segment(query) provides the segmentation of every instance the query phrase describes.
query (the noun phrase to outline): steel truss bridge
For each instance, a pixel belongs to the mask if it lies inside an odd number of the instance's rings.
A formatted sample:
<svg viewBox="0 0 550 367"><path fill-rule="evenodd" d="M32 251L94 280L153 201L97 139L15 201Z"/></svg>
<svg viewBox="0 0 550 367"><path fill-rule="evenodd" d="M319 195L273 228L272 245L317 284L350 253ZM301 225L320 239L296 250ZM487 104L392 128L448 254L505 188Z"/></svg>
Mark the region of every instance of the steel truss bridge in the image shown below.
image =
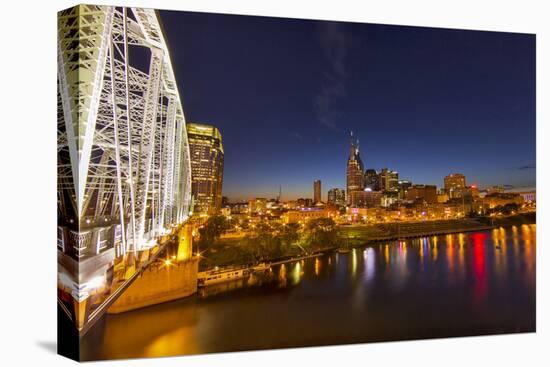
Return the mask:
<svg viewBox="0 0 550 367"><path fill-rule="evenodd" d="M58 285L61 302L77 318L83 317L71 311L71 303L80 304L97 295L96 290L113 280L113 265L121 258L139 259L139 254L154 246L157 240L187 220L191 209L191 169L185 119L168 48L156 12L149 9L80 5L58 13L58 116L57 134L58 170L58 227L57 236L59 272ZM66 299L70 293L73 300Z"/></svg>

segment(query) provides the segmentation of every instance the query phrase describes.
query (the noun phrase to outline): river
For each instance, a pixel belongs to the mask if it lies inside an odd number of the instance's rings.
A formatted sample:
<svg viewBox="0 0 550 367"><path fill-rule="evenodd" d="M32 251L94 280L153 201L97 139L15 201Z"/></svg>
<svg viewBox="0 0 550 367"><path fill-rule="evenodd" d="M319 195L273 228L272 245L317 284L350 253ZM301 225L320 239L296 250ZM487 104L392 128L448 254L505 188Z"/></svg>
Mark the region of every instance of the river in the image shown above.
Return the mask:
<svg viewBox="0 0 550 367"><path fill-rule="evenodd" d="M106 315L82 338L81 351L83 360L149 357L274 348L368 342L535 331L536 311L536 224L423 238L363 246L346 253L328 253L318 257L274 267L267 274L213 288L192 297L117 315Z"/></svg>

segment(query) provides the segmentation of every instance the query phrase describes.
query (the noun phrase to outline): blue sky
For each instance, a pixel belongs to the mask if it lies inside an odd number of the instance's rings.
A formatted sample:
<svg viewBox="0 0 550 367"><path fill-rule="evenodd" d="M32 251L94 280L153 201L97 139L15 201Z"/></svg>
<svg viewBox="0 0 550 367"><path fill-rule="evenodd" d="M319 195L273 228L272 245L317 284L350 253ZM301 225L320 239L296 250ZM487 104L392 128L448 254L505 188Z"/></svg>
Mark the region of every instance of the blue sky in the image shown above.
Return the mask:
<svg viewBox="0 0 550 367"><path fill-rule="evenodd" d="M443 177L450 172L464 172L468 182L480 185L506 184L518 186L535 184L535 35L349 23L167 11L161 11L160 16L164 25L187 120L213 124L220 129L224 140L225 160L223 194L233 200L257 197L275 197L281 184L284 199L313 196L313 180L321 178L323 195L332 187L345 187L345 174L350 130L359 138L362 159L366 167L378 169L385 167L399 171L400 177L418 183L442 185Z"/></svg>

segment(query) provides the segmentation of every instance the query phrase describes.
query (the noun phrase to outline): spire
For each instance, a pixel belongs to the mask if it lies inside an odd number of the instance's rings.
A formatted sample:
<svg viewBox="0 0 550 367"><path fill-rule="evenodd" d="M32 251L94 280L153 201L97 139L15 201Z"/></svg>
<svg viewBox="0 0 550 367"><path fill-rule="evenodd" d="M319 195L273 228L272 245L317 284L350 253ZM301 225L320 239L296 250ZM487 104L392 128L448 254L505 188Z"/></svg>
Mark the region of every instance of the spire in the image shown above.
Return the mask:
<svg viewBox="0 0 550 367"><path fill-rule="evenodd" d="M356 146L354 143L353 135L353 131L350 131L350 152L349 159L354 159L356 152Z"/></svg>

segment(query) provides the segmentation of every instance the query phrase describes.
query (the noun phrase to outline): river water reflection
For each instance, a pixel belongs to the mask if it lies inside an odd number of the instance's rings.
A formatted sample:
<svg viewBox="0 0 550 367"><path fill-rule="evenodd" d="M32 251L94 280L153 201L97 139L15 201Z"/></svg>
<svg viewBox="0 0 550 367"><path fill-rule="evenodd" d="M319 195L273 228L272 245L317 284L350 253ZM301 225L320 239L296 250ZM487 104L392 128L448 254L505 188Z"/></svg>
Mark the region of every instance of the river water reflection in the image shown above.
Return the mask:
<svg viewBox="0 0 550 367"><path fill-rule="evenodd" d="M193 297L122 314L105 316L82 340L82 356L83 360L161 356L230 351L439 337L535 331L536 224L484 231L422 238L367 246L345 253L329 253L319 257L274 267L264 276L255 276L246 281L235 282L214 288Z"/></svg>

